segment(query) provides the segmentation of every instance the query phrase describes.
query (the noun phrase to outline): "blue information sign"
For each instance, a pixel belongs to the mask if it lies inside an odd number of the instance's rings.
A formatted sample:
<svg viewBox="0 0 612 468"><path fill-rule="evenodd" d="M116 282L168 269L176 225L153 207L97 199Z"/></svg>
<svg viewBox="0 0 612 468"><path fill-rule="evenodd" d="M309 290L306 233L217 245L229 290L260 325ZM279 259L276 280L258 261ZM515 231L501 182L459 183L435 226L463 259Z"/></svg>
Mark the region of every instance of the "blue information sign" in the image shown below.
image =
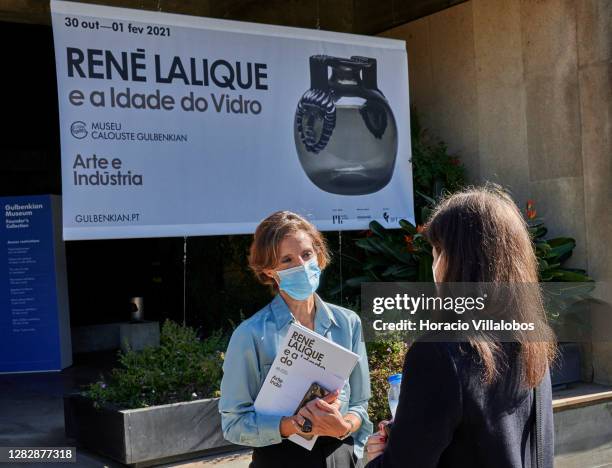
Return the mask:
<svg viewBox="0 0 612 468"><path fill-rule="evenodd" d="M64 297L65 293L57 284L64 285L64 252L59 238L54 223L54 206L59 206L51 195L1 198L3 212L0 227L0 372L24 372L61 370L71 358L69 350L69 330L67 304Z"/></svg>

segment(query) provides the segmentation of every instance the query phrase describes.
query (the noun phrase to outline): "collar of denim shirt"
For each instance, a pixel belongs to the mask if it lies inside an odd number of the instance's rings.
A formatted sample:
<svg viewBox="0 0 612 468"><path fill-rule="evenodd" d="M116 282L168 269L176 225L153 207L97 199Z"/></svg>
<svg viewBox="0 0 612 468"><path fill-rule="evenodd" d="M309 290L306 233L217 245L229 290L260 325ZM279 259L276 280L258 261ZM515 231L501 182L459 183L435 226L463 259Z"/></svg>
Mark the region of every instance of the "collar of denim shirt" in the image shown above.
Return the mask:
<svg viewBox="0 0 612 468"><path fill-rule="evenodd" d="M327 304L314 292L316 311L314 325L315 331L323 337L332 325L339 326L332 312ZM270 304L278 331L282 329L295 319L288 306L280 294L277 294Z"/></svg>

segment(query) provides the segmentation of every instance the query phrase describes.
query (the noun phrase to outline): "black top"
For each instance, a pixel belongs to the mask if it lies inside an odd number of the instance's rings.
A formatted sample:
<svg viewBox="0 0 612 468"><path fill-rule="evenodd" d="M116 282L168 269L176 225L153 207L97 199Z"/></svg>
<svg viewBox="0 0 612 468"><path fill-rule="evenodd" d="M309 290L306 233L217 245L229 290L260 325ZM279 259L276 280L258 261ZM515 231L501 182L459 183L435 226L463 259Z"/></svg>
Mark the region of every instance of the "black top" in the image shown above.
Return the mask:
<svg viewBox="0 0 612 468"><path fill-rule="evenodd" d="M252 454L252 461L248 468L363 468L361 461L354 453L354 442L351 436L343 440L332 437L320 436L315 443L313 449L310 451L286 439L280 443L261 447L254 447Z"/></svg>
<svg viewBox="0 0 612 468"><path fill-rule="evenodd" d="M521 386L520 369L517 357L517 344L504 343L508 365L502 368L499 378L491 385L483 384L479 356L470 345L463 343L421 343L413 344L405 358L399 402L393 427L385 452L368 464L366 468L431 468L435 467L474 468L531 468L531 448L535 410L533 390ZM542 384L544 459L544 468L553 468L553 421L550 376L548 370Z"/></svg>

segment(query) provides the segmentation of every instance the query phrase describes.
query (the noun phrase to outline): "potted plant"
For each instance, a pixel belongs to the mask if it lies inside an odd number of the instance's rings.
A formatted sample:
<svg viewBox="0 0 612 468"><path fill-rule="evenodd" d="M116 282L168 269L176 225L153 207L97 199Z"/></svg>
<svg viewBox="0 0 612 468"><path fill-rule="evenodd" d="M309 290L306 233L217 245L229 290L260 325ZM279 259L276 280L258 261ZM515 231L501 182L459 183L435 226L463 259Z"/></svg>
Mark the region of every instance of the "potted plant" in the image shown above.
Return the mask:
<svg viewBox="0 0 612 468"><path fill-rule="evenodd" d="M88 385L83 391L63 396L66 433L84 447L128 465L145 466L230 449L235 447L223 439L218 408L218 401L224 351L227 343L227 338L218 331L203 341L199 339L195 330L167 320L162 327L159 347L148 347L141 351L119 352L120 366L112 370L110 376Z"/></svg>

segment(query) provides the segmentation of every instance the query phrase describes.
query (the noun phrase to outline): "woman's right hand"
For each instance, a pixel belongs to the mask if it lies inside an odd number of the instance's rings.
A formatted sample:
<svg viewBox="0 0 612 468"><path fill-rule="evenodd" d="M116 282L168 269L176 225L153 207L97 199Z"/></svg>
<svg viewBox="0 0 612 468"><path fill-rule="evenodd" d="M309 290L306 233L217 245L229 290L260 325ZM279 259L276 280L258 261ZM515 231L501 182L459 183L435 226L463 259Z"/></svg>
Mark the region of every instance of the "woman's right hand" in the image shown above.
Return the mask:
<svg viewBox="0 0 612 468"><path fill-rule="evenodd" d="M280 426L280 433L282 437L288 437L295 434L303 435L307 438L311 437L314 435L328 435L323 433L319 434L318 425L312 432L306 433L303 432L301 427L305 419L303 408L298 414L291 416L286 416L281 419ZM309 412L314 411L318 413L322 411L317 404L317 400L323 401L328 404L328 409L338 414L341 419L342 415L338 412L341 406L341 402L338 398L340 392L337 390L323 397L322 399L315 399L306 404L305 408L309 408ZM311 423L315 422L310 414L311 419ZM329 416L329 412L324 412L324 414Z"/></svg>
<svg viewBox="0 0 612 468"><path fill-rule="evenodd" d="M346 420L340 411L341 403L338 399L340 391L336 390L321 398L313 399L301 408L298 413L298 423L301 427L307 418L312 426L312 430L308 435L320 435L334 437L339 437L350 431L354 424Z"/></svg>

